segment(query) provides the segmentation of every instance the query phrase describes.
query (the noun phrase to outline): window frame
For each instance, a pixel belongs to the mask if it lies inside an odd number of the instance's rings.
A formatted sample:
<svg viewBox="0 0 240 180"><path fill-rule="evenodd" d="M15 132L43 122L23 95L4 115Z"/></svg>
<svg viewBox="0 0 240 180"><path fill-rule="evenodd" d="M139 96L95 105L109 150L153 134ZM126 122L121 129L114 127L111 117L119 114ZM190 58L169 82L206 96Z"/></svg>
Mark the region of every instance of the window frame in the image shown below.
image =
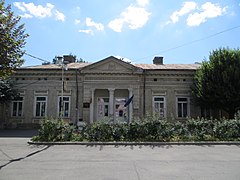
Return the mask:
<svg viewBox="0 0 240 180"><path fill-rule="evenodd" d="M24 97L22 96L19 97L19 99L17 99L12 100L11 107L11 117L23 117L24 115ZM12 114L14 113L14 103L17 103L16 115ZM20 116L19 113L19 104L22 103L22 106L21 111L22 111ZM18 100L20 99L21 97L21 100Z"/></svg>
<svg viewBox="0 0 240 180"><path fill-rule="evenodd" d="M176 117L180 119L184 119L190 116L190 98L185 96L177 96L176 99ZM187 110L186 108L187 112L185 117L184 115L184 109L183 104L186 104L187 106ZM181 112L182 116L179 116L179 103L181 103ZM180 98L183 98L187 100L185 101L179 101Z"/></svg>
<svg viewBox="0 0 240 180"><path fill-rule="evenodd" d="M161 118L160 112L156 112L155 109L155 103L159 102L157 103L163 103L163 110L164 110L162 118L167 118L167 111L166 100L166 96L160 96L157 95L153 96L153 98L152 109L153 113L157 113ZM163 98L163 101L155 101L155 98Z"/></svg>
<svg viewBox="0 0 240 180"><path fill-rule="evenodd" d="M46 96L37 95L36 97L35 95L34 109L34 117L36 118L40 118L48 116L47 115L47 107L48 97ZM44 114L45 115L41 116L41 106L40 105L40 110L39 114L40 114L38 117L37 115L37 102L40 102L41 105L43 102L45 102L45 109ZM46 101L42 101L36 99L40 97L44 97L46 99L44 100Z"/></svg>
<svg viewBox="0 0 240 180"><path fill-rule="evenodd" d="M58 96L58 108L57 113L58 117L66 118L70 118L71 108L71 96L62 96ZM61 114L61 110L60 112L61 108L61 104L60 106L61 98L63 97L63 110L64 113L65 112L65 107L65 103L68 102L68 114L69 115L65 116L65 113L62 114L64 115L62 117ZM64 101L64 98L69 98L69 100L68 101Z"/></svg>
<svg viewBox="0 0 240 180"><path fill-rule="evenodd" d="M109 113L110 107L110 98L105 96L101 96L103 97L97 97L97 101L96 116L97 120L102 120L104 118L109 117L110 113L109 115L110 111ZM102 100L104 101L101 101Z"/></svg>

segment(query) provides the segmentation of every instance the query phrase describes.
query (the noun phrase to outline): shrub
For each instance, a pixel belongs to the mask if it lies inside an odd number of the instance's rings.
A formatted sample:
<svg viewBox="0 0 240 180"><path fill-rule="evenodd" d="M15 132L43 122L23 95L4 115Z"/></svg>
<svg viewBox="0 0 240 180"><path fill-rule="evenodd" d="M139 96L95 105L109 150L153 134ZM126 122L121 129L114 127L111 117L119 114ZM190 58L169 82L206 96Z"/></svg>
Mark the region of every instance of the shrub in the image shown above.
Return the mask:
<svg viewBox="0 0 240 180"><path fill-rule="evenodd" d="M105 123L94 123L94 124L87 126L86 131L85 129L85 134L87 134L87 139L90 141L105 141L110 140L108 141L112 140L112 128L111 124Z"/></svg>
<svg viewBox="0 0 240 180"><path fill-rule="evenodd" d="M219 139L220 140L240 140L240 120L234 119L236 120L225 120L217 122L214 128L215 137Z"/></svg>
<svg viewBox="0 0 240 180"><path fill-rule="evenodd" d="M41 126L39 130L39 135L32 138L33 141L103 141L154 141L158 142L173 141L202 141L225 140L240 140L240 119L230 120L223 120L219 121L215 120L199 119L189 119L184 122L170 122L166 120L160 118L152 117L148 116L148 117L142 120L136 120L128 124L126 123L119 123L115 124L110 120L99 121L88 125L81 130L77 130L75 126L70 125L62 120L56 119L46 119L42 121Z"/></svg>
<svg viewBox="0 0 240 180"><path fill-rule="evenodd" d="M45 142L52 141L67 141L71 140L73 136L75 131L76 131L76 127L71 125L68 123L64 122L64 120L59 119L55 119L51 118L53 119L44 119L41 121L40 128L38 131L38 136L33 138L32 140L39 141L47 141Z"/></svg>
<svg viewBox="0 0 240 180"><path fill-rule="evenodd" d="M205 140L205 138L209 139L209 137L213 137L214 135L214 130L213 130L216 123L216 121L215 120L197 119L198 120L192 119L188 119L186 123L186 128L189 137L193 137L193 140Z"/></svg>

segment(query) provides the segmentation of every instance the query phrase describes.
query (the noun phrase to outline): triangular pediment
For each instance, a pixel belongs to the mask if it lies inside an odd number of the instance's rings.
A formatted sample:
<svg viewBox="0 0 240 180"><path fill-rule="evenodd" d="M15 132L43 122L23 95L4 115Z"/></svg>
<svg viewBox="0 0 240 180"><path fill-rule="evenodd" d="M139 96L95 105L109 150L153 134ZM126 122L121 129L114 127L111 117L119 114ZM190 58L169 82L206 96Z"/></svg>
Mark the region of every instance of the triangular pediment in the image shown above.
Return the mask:
<svg viewBox="0 0 240 180"><path fill-rule="evenodd" d="M124 61L113 56L111 56L109 57L94 63L85 67L80 71L83 73L138 73L142 72L142 69Z"/></svg>

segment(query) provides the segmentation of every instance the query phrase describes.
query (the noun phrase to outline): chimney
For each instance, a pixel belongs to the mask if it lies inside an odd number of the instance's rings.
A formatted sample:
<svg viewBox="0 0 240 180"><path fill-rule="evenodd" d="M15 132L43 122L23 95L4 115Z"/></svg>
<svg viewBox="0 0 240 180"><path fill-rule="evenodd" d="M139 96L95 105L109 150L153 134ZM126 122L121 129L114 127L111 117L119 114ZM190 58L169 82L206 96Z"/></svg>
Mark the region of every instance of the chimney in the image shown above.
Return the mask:
<svg viewBox="0 0 240 180"><path fill-rule="evenodd" d="M72 55L64 55L63 57L64 61L66 61L68 63L72 63L76 61L76 57Z"/></svg>
<svg viewBox="0 0 240 180"><path fill-rule="evenodd" d="M158 65L163 65L163 57L154 57L153 62L153 64Z"/></svg>

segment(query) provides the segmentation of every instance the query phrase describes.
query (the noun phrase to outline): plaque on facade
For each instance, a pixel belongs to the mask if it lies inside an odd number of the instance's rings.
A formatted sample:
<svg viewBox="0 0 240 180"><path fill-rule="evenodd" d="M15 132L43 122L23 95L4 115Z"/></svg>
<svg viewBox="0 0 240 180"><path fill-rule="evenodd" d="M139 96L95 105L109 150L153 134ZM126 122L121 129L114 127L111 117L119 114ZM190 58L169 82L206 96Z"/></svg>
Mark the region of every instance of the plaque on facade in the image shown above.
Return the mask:
<svg viewBox="0 0 240 180"><path fill-rule="evenodd" d="M90 103L86 102L84 103L83 104L83 108L90 108Z"/></svg>

